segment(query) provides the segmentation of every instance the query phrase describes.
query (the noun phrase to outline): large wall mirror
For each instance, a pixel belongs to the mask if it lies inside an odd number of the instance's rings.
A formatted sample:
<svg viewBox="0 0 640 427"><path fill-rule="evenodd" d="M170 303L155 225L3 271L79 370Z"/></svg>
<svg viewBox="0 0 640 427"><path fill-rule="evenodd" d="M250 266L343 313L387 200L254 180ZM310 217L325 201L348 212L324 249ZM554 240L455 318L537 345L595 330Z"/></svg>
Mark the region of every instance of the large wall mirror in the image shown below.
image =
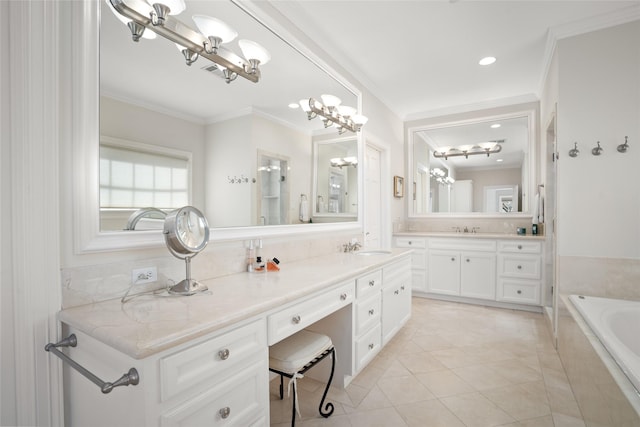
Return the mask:
<svg viewBox="0 0 640 427"><path fill-rule="evenodd" d="M99 179L88 166L82 166L87 183L73 185L86 197L78 203L80 211L100 213L98 220L84 219L80 246L88 247L87 241L98 237L111 243L98 244L96 248L118 246L116 235L122 236L129 216L139 208L152 207L166 211L187 203L202 210L214 231L211 236L227 238L297 232L310 226L314 205L308 202L308 215L300 215L302 194L309 201L313 199L313 186L318 178L313 176L313 140L319 135L338 135L337 129L325 129L321 119L308 120L302 109L290 107L302 99L329 94L339 97L344 105L360 108L360 98L354 89L303 54L260 21L239 1L186 1L187 9L178 18L195 29L191 16L198 14L212 16L225 22L239 33L239 37L256 41L269 51L272 60L261 67L261 79L257 84L241 78L227 84L219 71L209 69L212 63L201 57L189 66L174 44L161 37L133 42L128 28L116 17L106 1L101 0L98 6L85 1L82 7L91 13L76 12L79 17L94 16L100 21L99 37L92 37L91 23L83 23L81 32L99 43L99 148L84 147L74 153L74 165L97 165L99 155ZM86 122L84 132L90 135L91 118L85 113L78 113ZM83 43L76 52L79 57L83 47L89 56L96 54ZM348 220L356 227L360 224L357 213ZM236 39L227 47L240 54ZM80 103L88 106L93 96L89 96ZM92 79L83 74L83 83L90 84ZM342 224L346 218L336 218L334 222ZM350 184L359 186L357 175ZM334 223L329 216L323 222ZM351 133L354 142L359 136ZM97 226L98 231L85 229Z"/></svg>
<svg viewBox="0 0 640 427"><path fill-rule="evenodd" d="M451 123L409 129L408 159L409 163L409 174L412 178L412 185L409 189L409 217L457 215L484 216L524 215L528 213L531 200L534 165L534 111L529 111Z"/></svg>

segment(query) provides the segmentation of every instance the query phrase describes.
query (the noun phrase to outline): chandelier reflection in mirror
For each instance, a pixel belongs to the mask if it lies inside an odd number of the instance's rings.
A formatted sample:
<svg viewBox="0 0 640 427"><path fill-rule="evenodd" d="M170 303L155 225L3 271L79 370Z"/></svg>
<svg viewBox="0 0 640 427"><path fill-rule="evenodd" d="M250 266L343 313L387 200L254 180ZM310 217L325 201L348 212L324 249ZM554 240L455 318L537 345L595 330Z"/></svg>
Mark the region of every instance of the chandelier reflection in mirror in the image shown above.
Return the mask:
<svg viewBox="0 0 640 427"><path fill-rule="evenodd" d="M338 133L341 134L348 130L355 133L361 130L362 126L368 121L367 117L357 113L356 109L349 106L341 105L341 101L337 96L326 94L321 95L322 102L316 100L312 98L300 100L299 104L303 111L307 112L307 118L311 120L319 116L322 117L325 129L334 125L338 128Z"/></svg>
<svg viewBox="0 0 640 427"><path fill-rule="evenodd" d="M498 141L490 141L488 142L484 142L473 145L469 145L457 147L445 148L439 148L433 151L434 157L447 159L451 157L463 156L467 159L469 155L485 155L488 157L492 154L498 153L501 151L502 147Z"/></svg>
<svg viewBox="0 0 640 427"><path fill-rule="evenodd" d="M221 20L203 15L194 15L193 19L199 32L173 17L184 11L186 7L184 0L120 0L105 0L119 19L128 26L131 32L133 41L138 42L140 38L152 38L151 34L158 34L175 43L178 49L183 55L187 65L192 65L200 56L214 63L215 67L221 71L227 84L241 76L255 83L259 81L261 75L259 66L265 64L271 59L267 50L257 43L249 40L239 40L238 44L243 53L244 58L223 46L236 38L238 33Z"/></svg>
<svg viewBox="0 0 640 427"><path fill-rule="evenodd" d="M445 185L449 185L454 184L455 180L449 176L447 176L446 172L439 168L434 168L430 170L430 176L435 179L438 183Z"/></svg>

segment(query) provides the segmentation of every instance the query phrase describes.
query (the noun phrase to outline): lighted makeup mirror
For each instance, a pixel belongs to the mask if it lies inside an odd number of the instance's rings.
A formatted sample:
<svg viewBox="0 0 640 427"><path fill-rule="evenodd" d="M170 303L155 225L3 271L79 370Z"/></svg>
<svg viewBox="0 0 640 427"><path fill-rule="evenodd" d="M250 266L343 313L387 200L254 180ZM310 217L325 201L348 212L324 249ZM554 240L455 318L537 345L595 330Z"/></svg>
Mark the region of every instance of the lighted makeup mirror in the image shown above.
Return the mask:
<svg viewBox="0 0 640 427"><path fill-rule="evenodd" d="M205 248L209 240L209 226L205 217L199 210L191 206L185 206L168 214L164 222L164 232L165 242L172 255L185 261L186 269L186 278L169 289L169 293L181 295L189 295L208 290L207 286L196 281L191 278L191 270L190 265L191 259Z"/></svg>

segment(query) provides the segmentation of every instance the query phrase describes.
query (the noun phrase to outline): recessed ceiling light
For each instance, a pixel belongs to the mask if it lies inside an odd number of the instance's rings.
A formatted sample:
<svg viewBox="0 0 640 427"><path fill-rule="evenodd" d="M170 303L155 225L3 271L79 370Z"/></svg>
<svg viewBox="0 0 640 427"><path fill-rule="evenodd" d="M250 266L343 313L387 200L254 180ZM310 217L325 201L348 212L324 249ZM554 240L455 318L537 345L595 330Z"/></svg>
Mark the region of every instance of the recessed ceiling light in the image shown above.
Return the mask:
<svg viewBox="0 0 640 427"><path fill-rule="evenodd" d="M480 60L479 63L481 65L490 65L497 61L495 57L488 56L490 57L485 57Z"/></svg>
<svg viewBox="0 0 640 427"><path fill-rule="evenodd" d="M502 127L501 126L501 124L497 123L493 124L490 127L494 129Z"/></svg>
<svg viewBox="0 0 640 427"><path fill-rule="evenodd" d="M296 109L299 108L299 104L297 103L292 103L288 104L288 107L292 109Z"/></svg>
<svg viewBox="0 0 640 427"><path fill-rule="evenodd" d="M497 162L501 162L505 161L501 158L500 158L495 161Z"/></svg>

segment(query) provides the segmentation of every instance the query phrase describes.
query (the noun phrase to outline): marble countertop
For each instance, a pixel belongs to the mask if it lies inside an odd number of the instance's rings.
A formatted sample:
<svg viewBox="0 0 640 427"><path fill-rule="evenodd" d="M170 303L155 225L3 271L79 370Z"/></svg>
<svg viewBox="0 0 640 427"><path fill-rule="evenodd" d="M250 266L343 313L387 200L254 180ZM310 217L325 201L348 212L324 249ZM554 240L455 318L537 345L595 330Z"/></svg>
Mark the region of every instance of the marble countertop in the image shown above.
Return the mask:
<svg viewBox="0 0 640 427"><path fill-rule="evenodd" d="M472 238L479 239L477 238L498 239L516 239L539 240L544 240L545 236L543 235L535 235L529 234L521 235L514 233L497 233L479 232L475 233L469 232L466 233L462 232L441 232L409 231L402 232L397 232L392 235L396 236L419 237L443 237L466 238Z"/></svg>
<svg viewBox="0 0 640 427"><path fill-rule="evenodd" d="M391 249L390 254L362 256L355 253L337 253L290 263L281 262L279 272L253 273L240 273L199 282L208 285L208 291L190 296L178 296L165 294L155 295L149 294L138 296L122 304L120 298L66 309L58 312L58 320L136 359L140 359L266 312L333 285L375 269L384 264L396 260L411 251L406 249Z"/></svg>

